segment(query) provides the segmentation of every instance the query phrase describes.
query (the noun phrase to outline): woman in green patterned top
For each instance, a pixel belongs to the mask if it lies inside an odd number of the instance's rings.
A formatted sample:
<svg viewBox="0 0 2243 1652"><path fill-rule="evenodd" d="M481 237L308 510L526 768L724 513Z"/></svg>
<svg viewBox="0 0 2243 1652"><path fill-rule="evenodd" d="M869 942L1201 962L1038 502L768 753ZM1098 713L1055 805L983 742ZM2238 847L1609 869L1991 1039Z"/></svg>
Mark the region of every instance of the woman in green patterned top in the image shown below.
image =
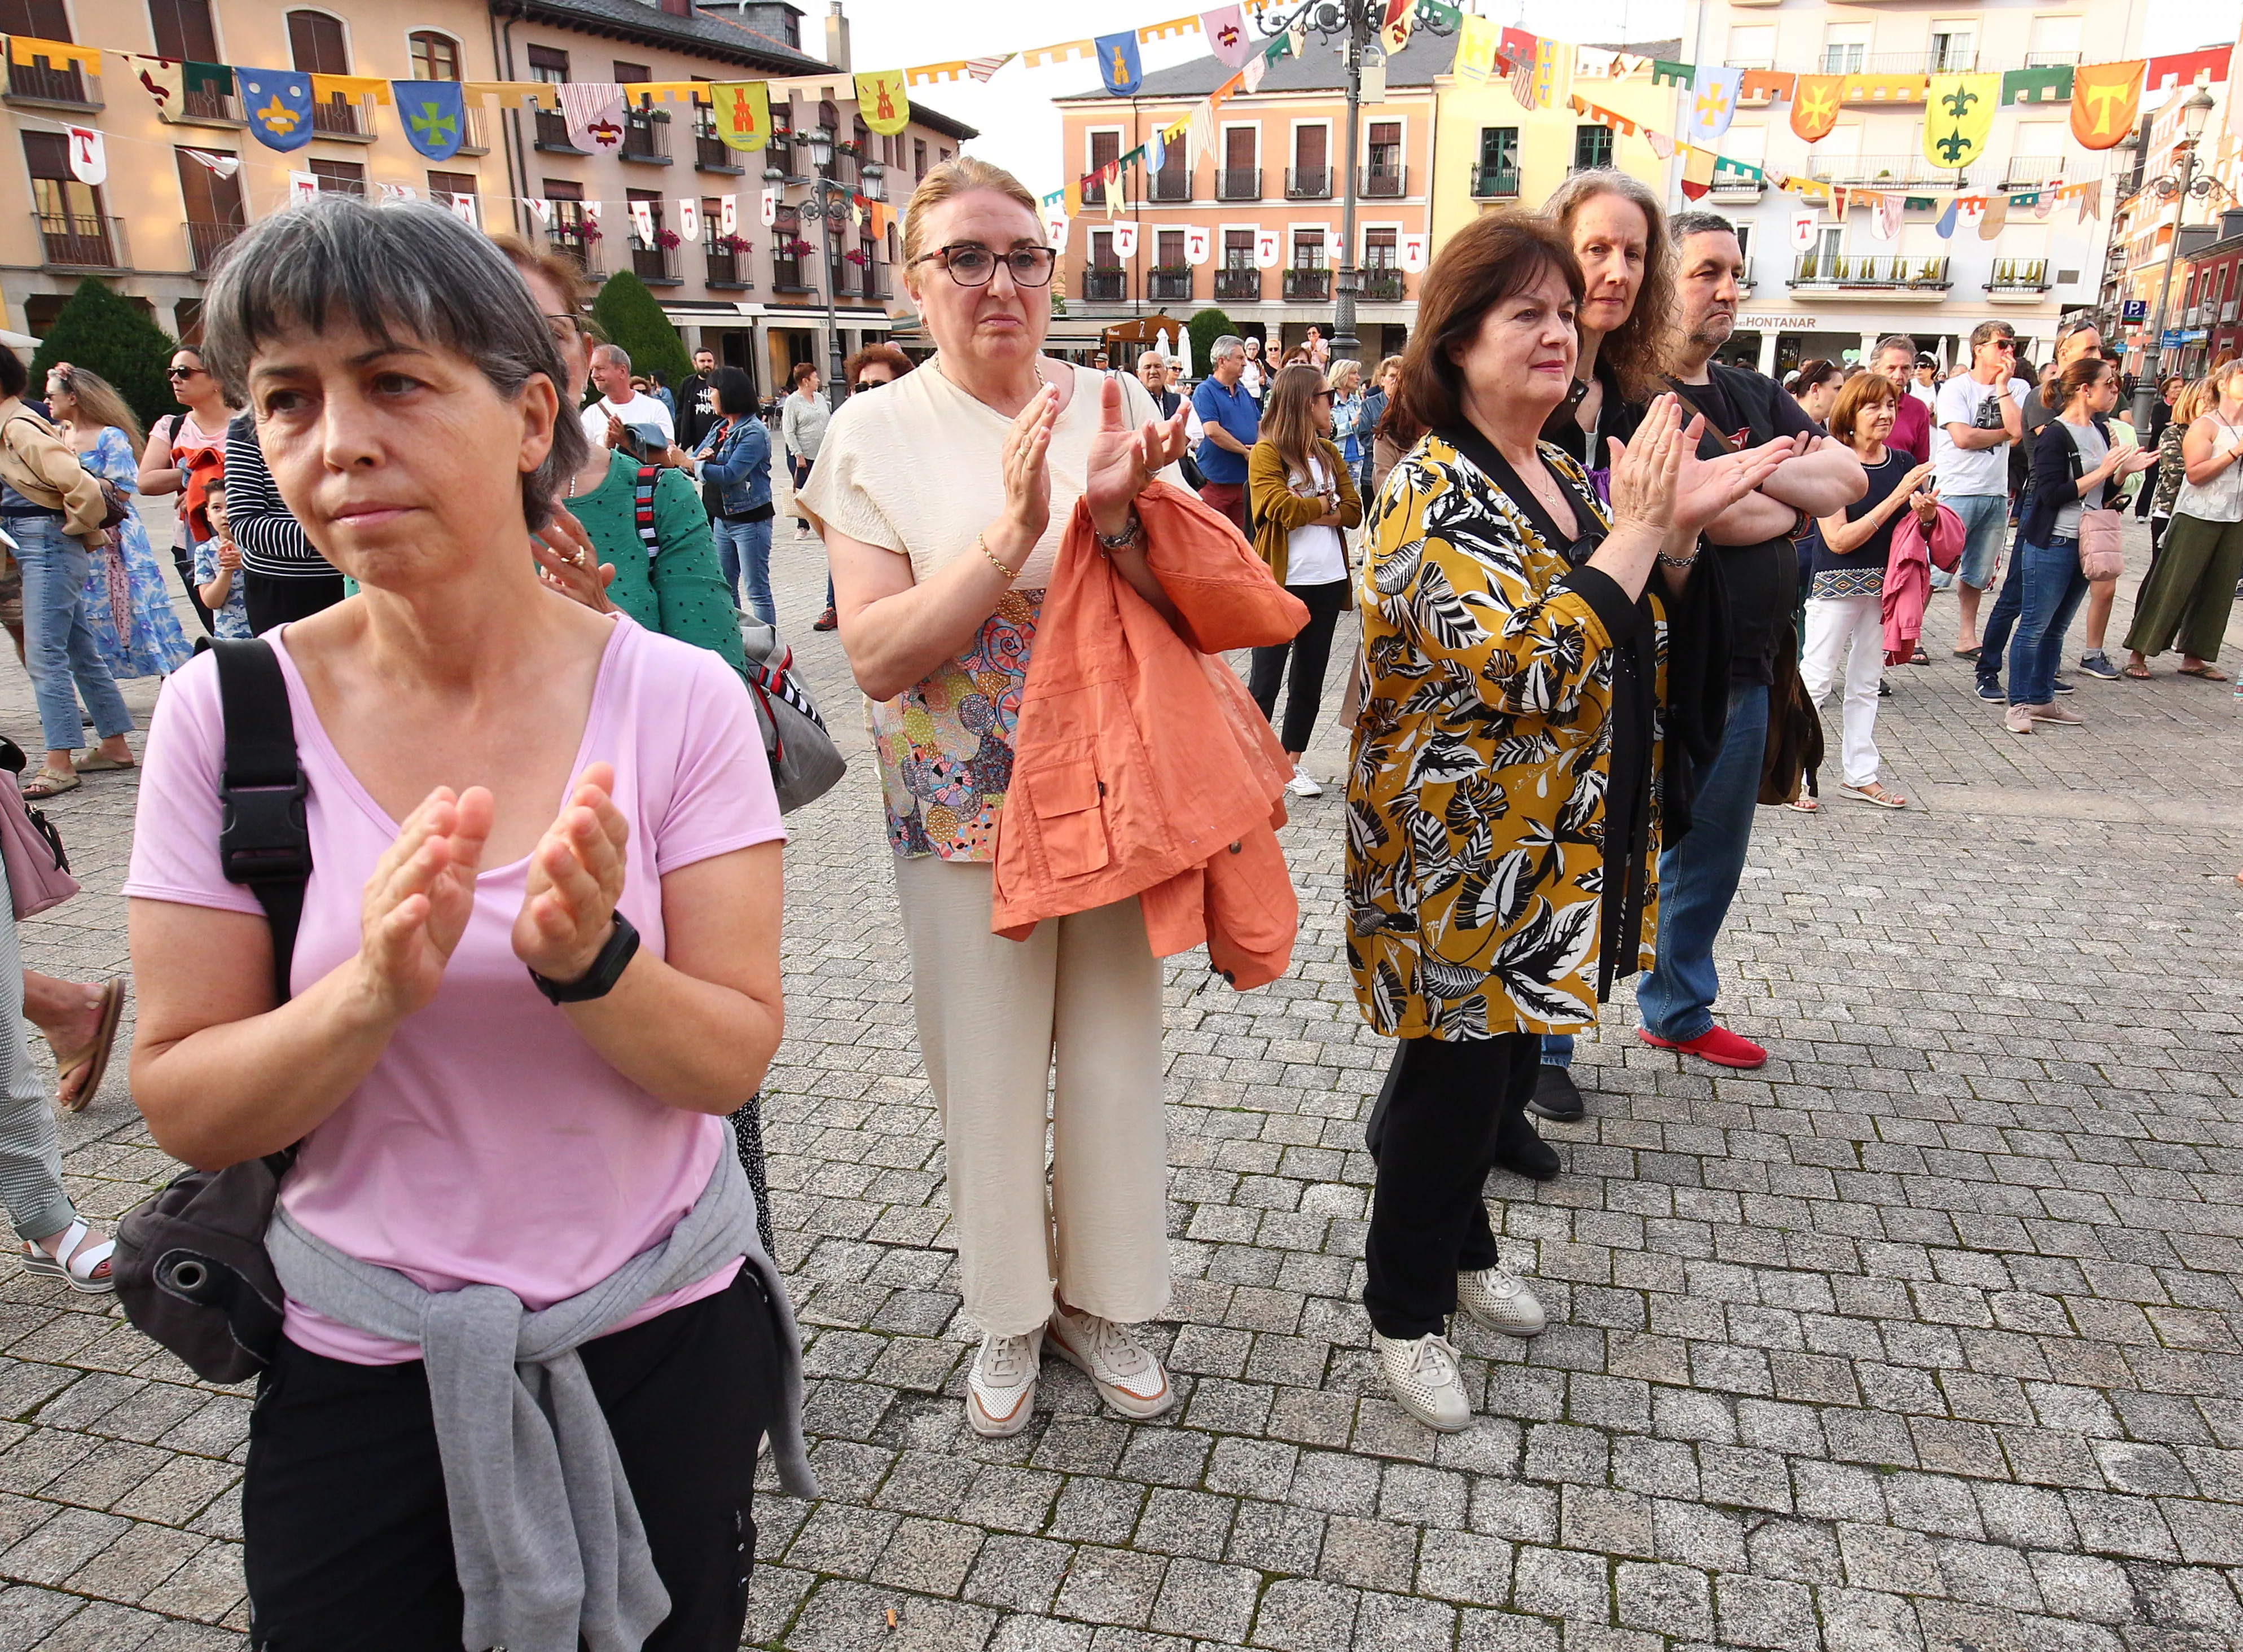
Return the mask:
<svg viewBox="0 0 2243 1652"><path fill-rule="evenodd" d="M722 578L710 524L697 490L682 472L664 467L654 478L652 543L644 540L636 519L639 463L626 454L596 445L587 463L568 482L562 509L533 548L549 583L598 611L619 610L648 630L716 651L737 671L746 671L738 612ZM581 277L574 263L559 254L540 254L514 236L500 236L496 244L519 271L555 337L569 378L564 394L581 401L588 376L592 343L581 316Z"/></svg>

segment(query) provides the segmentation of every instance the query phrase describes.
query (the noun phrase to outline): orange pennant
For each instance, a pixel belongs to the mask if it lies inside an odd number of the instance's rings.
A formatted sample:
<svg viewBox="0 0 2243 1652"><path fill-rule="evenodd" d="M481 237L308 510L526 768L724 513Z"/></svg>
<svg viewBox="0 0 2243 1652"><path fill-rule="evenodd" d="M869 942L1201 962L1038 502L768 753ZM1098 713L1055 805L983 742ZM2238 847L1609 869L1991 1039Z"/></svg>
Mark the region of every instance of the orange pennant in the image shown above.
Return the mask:
<svg viewBox="0 0 2243 1652"><path fill-rule="evenodd" d="M1770 98L1789 101L1795 98L1797 77L1792 74L1748 69L1742 76L1740 97L1746 101Z"/></svg>
<svg viewBox="0 0 2243 1652"><path fill-rule="evenodd" d="M2081 66L2075 71L2071 117L2071 133L2084 147L2092 150L2108 150L2130 134L2136 125L2142 91L2145 59Z"/></svg>
<svg viewBox="0 0 2243 1652"><path fill-rule="evenodd" d="M1831 131L1841 108L1844 77L1831 75L1802 75L1798 78L1797 94L1791 109L1790 125L1794 133L1812 145Z"/></svg>

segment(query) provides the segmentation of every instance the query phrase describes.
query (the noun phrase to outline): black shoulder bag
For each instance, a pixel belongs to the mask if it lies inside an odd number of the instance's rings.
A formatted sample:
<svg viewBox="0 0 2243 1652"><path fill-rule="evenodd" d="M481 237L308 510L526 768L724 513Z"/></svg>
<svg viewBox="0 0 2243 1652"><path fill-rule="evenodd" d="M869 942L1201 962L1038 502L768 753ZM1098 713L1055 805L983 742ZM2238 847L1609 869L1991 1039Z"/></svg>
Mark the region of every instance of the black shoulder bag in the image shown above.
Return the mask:
<svg viewBox="0 0 2243 1652"><path fill-rule="evenodd" d="M237 1384L263 1370L277 1347L282 1326L283 1294L265 1244L280 1182L296 1156L294 1147L218 1170L189 1170L128 1213L118 1226L112 1264L118 1294L130 1321L210 1382ZM271 926L276 1001L290 997L288 975L312 862L306 811L308 786L300 765L286 681L270 645L258 639L216 643L225 728L220 847L226 875L254 893Z"/></svg>

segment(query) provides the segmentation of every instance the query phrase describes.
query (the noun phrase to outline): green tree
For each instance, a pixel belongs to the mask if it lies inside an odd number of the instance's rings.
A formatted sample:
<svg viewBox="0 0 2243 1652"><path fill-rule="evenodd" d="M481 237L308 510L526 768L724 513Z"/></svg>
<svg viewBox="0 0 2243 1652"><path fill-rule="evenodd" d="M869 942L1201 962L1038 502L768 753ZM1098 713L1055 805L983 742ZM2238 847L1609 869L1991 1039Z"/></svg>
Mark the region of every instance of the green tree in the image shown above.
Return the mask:
<svg viewBox="0 0 2243 1652"><path fill-rule="evenodd" d="M136 307L95 279L88 276L58 313L31 361L31 396L43 396L45 374L53 365L64 362L91 370L115 385L145 426L180 409L172 397L165 374L176 343Z"/></svg>
<svg viewBox="0 0 2243 1652"><path fill-rule="evenodd" d="M1207 377L1211 368L1210 350L1215 340L1226 334L1234 334L1238 331L1236 325L1221 309L1209 307L1195 314L1185 325L1190 340L1192 356L1192 370L1195 379Z"/></svg>
<svg viewBox="0 0 2243 1652"><path fill-rule="evenodd" d="M592 314L608 341L629 352L635 372L660 374L673 388L691 373L690 360L681 338L643 281L630 271L622 271L607 277L592 307Z"/></svg>

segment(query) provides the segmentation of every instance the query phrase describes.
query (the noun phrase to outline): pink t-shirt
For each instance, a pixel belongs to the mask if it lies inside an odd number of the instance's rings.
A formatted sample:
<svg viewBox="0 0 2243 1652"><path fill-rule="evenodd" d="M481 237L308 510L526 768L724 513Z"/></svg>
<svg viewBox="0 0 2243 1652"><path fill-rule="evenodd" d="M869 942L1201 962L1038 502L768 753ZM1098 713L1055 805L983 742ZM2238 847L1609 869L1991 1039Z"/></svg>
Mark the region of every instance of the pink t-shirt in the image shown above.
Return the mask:
<svg viewBox="0 0 2243 1652"><path fill-rule="evenodd" d="M401 1271L430 1291L479 1283L506 1286L534 1311L579 1292L663 1239L698 1197L731 1135L723 1119L667 1107L615 1070L536 990L509 941L526 887L527 859L481 873L473 914L433 1002L402 1022L365 1082L306 1140L280 1201L307 1230L354 1257ZM596 759L616 765L615 802L630 826L622 907L653 956L664 955L661 875L697 861L785 836L751 703L737 675L715 654L650 632L616 615L571 777ZM218 849L223 725L215 662L205 656L182 668L160 697L143 764L127 896L259 914L253 894L224 877ZM270 633L287 680L301 764L310 784L307 816L314 863L291 972L293 990L303 991L358 951L362 888L398 829L342 764L286 650L285 629ZM366 1334L289 1301L286 1333L305 1349L356 1364L386 1364L419 1358L418 1346ZM647 1305L617 1329L725 1288L738 1264Z"/></svg>

